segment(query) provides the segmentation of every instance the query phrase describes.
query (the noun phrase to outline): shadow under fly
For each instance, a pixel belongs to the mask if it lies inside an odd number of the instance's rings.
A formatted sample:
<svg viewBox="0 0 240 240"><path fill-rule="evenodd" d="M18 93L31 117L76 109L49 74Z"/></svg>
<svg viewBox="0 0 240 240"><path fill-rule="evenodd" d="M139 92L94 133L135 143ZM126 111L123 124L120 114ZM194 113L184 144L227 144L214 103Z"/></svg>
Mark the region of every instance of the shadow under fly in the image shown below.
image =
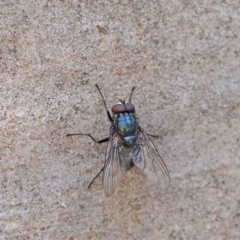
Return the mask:
<svg viewBox="0 0 240 240"><path fill-rule="evenodd" d="M67 136L74 136L78 135L91 137L90 138L95 142L99 144L104 142L108 142L105 158L105 162L104 165L100 171L89 184L88 188L90 188L95 179L103 172L103 186L105 193L109 196L113 194L126 172L135 166L145 174L147 178L159 184L160 188L167 189L170 183L170 176L168 170L157 149L149 137L157 137L157 136L145 133L139 124L138 118L135 113L135 106L130 102L135 88L133 86L128 103L119 99L119 102L112 107L112 115L110 114L103 96L98 85L96 83L96 87L100 94L107 113L108 118L111 123L110 132L110 136L98 141L90 134L77 133L75 134L67 134Z"/></svg>

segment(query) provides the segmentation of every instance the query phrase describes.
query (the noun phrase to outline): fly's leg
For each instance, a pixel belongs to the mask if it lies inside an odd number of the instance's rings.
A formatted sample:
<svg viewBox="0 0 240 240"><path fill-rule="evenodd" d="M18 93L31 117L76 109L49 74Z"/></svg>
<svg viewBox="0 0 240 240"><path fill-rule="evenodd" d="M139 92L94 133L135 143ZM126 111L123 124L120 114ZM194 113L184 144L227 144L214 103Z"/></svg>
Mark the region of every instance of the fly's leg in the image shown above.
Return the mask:
<svg viewBox="0 0 240 240"><path fill-rule="evenodd" d="M105 142L109 141L109 137L103 139L98 141L90 134L83 134L77 133L75 134L69 134L65 135L68 137L69 136L80 136L78 135L82 136L80 135L85 136L87 136L91 138L94 142L99 144Z"/></svg>
<svg viewBox="0 0 240 240"><path fill-rule="evenodd" d="M131 99L134 91L135 89L135 87L133 87L131 91L131 93L129 99L130 104L131 103Z"/></svg>
<svg viewBox="0 0 240 240"><path fill-rule="evenodd" d="M102 167L98 174L95 176L88 186L89 189L93 183L94 182L97 177L98 179L98 177L101 173L102 171L103 173L104 167Z"/></svg>
<svg viewBox="0 0 240 240"><path fill-rule="evenodd" d="M99 144L109 141L109 137L103 139L98 141L93 137L92 138L91 134L82 134L78 133L76 134L67 134L67 136L80 136L78 135L86 136L90 137L94 142ZM93 179L88 186L89 189L93 183L94 182L97 177L98 179L98 177L101 173L102 171L103 173L104 167L102 167L100 171Z"/></svg>
<svg viewBox="0 0 240 240"><path fill-rule="evenodd" d="M160 136L152 134L146 133L147 136L155 138L160 138ZM142 133L143 131L143 130L140 126L139 129Z"/></svg>
<svg viewBox="0 0 240 240"><path fill-rule="evenodd" d="M100 144L106 142L110 141L109 140L109 137L103 139L98 141L90 134L82 134L78 133L76 134L67 134L67 136L75 136L79 135L86 136L90 137L94 142ZM112 116L110 114L109 109L108 111L107 106L104 98L98 85L96 83L95 85L99 92L102 98L107 114L109 120L112 124L114 122ZM94 178L90 183L88 187L89 189L96 178L97 178L104 169L104 166L100 171ZM133 87L132 91L133 93L134 88ZM130 94L132 95L132 93Z"/></svg>
<svg viewBox="0 0 240 240"><path fill-rule="evenodd" d="M96 83L95 87L96 86L101 96L106 110L108 118L109 119L111 123L113 123L113 119L110 114L108 108L107 110L107 106L103 96L98 85Z"/></svg>
<svg viewBox="0 0 240 240"><path fill-rule="evenodd" d="M147 136L151 138L152 140L156 140L160 138L162 141L162 137L158 135L150 134L147 133Z"/></svg>
<svg viewBox="0 0 240 240"><path fill-rule="evenodd" d="M157 135L149 134L147 133L148 136L155 138L159 138L161 137Z"/></svg>

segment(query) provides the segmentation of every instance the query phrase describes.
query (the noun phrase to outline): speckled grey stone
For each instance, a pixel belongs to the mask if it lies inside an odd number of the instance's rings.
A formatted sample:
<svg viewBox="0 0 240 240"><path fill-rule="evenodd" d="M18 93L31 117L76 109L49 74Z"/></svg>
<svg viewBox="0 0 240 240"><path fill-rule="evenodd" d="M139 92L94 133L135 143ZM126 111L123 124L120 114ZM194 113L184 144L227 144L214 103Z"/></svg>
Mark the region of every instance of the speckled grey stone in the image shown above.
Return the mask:
<svg viewBox="0 0 240 240"><path fill-rule="evenodd" d="M4 0L0 4L0 157L0 239L45 239L63 240L90 239L188 239L206 240L211 239L240 239L240 142L240 9L238 0L214 1L77 1L25 1ZM108 136L110 126L100 97L94 83L99 83L109 108L120 98L128 97L132 86L137 86L132 100L142 125L147 132L161 136L155 143L171 173L171 187L166 191L161 190L136 171L130 171L113 196L105 197L99 177L89 191L86 187L103 165L106 144L97 145L86 137L66 137L66 133L92 133L98 140Z"/></svg>

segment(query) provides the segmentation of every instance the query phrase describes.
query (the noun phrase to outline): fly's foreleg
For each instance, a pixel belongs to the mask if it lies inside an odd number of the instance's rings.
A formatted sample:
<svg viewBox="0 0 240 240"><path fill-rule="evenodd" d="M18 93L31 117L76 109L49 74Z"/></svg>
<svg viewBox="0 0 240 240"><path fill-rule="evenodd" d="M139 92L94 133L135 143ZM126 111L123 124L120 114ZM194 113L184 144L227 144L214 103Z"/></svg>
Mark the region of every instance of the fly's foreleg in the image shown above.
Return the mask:
<svg viewBox="0 0 240 240"><path fill-rule="evenodd" d="M101 96L106 110L108 118L111 123L113 123L113 119L110 114L109 109L108 111L107 106L105 100L99 87L96 83L95 85L99 92Z"/></svg>

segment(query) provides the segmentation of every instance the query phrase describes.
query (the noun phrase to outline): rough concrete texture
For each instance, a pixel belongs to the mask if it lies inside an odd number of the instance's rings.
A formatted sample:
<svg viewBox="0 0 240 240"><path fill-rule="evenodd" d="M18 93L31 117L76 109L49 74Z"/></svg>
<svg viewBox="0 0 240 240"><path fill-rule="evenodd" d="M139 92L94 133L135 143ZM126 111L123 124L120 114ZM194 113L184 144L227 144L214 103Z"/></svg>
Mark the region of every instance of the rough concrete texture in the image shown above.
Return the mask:
<svg viewBox="0 0 240 240"><path fill-rule="evenodd" d="M17 1L3 0L0 4L0 69L1 73L0 122L1 133L0 150L1 177L0 197L0 239L70 239L219 239L240 239L240 150L239 146L240 126L240 7L238 0L215 1L158 0L120 1ZM149 132L161 136L155 142L171 173L171 187L165 192L134 170L128 173L113 196L105 197L100 177L88 191L88 184L103 165L106 143L98 146L87 137L66 137L67 133L92 133L98 140L108 136L110 126L99 94L93 84L99 83L109 108L120 98L128 97L132 86L137 86L133 99L142 126Z"/></svg>

